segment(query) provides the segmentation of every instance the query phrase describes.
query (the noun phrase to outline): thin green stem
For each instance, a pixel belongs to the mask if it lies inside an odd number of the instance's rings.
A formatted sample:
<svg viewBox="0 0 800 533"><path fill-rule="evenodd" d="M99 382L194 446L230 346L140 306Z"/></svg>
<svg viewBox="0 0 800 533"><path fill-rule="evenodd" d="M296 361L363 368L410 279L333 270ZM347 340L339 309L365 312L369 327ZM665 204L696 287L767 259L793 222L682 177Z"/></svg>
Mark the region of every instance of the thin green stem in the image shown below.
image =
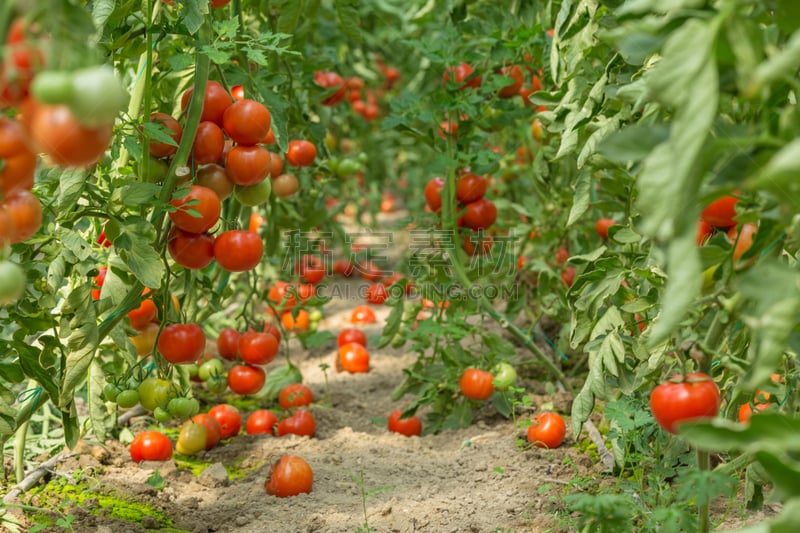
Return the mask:
<svg viewBox="0 0 800 533"><path fill-rule="evenodd" d="M709 505L707 501L698 506L698 533L708 533L709 529ZM702 471L706 471L710 470L710 456L709 451L698 450L696 451L698 468Z"/></svg>

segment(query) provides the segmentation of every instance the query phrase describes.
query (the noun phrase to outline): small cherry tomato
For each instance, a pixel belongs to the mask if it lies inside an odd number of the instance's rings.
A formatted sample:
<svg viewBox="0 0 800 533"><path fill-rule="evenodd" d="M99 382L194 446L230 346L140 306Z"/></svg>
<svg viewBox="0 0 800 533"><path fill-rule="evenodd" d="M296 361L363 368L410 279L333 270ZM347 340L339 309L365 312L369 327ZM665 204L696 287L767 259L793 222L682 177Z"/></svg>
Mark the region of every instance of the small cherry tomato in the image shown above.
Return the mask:
<svg viewBox="0 0 800 533"><path fill-rule="evenodd" d="M173 451L172 443L169 437L158 431L150 430L152 431L144 431L136 435L130 445L129 448L131 458L134 462L138 463L144 460L149 461L166 461L171 459Z"/></svg>

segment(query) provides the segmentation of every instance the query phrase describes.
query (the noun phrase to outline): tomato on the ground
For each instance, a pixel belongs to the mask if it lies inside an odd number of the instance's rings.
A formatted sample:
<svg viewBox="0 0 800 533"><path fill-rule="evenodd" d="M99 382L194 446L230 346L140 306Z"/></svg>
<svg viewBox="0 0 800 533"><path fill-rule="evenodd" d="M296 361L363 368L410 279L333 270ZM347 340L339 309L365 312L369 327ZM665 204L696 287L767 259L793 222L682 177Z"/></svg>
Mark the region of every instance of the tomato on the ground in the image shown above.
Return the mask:
<svg viewBox="0 0 800 533"><path fill-rule="evenodd" d="M265 489L267 494L278 497L288 497L295 496L302 493L311 493L313 482L313 471L307 462L299 457L291 455L283 455L276 463L272 465L270 475L265 484Z"/></svg>
<svg viewBox="0 0 800 533"><path fill-rule="evenodd" d="M285 435L292 434L300 436L304 436L313 437L316 429L316 422L313 413L301 407L290 416L282 420L277 424L276 431L277 436L281 437Z"/></svg>
<svg viewBox="0 0 800 533"><path fill-rule="evenodd" d="M403 411L401 408L391 413L388 418L387 427L390 432L398 433L408 437L421 435L422 429L422 421L415 415L405 418L401 418Z"/></svg>
<svg viewBox="0 0 800 533"><path fill-rule="evenodd" d="M365 373L369 371L369 360L370 358L368 350L362 345L356 342L341 345L338 350L338 363L337 368L340 368L350 373Z"/></svg>
<svg viewBox="0 0 800 533"><path fill-rule="evenodd" d="M340 347L346 344L355 343L360 344L365 347L367 346L367 338L365 334L362 330L355 328L347 328L340 332L337 338L337 346Z"/></svg>
<svg viewBox="0 0 800 533"><path fill-rule="evenodd" d="M271 411L265 409L261 409L255 411L248 416L246 424L246 433L250 435L257 434L266 434L273 435L274 433L275 427L278 422L278 417Z"/></svg>
<svg viewBox="0 0 800 533"><path fill-rule="evenodd" d="M129 447L130 456L133 461L137 463L144 461L166 461L171 459L173 451L172 441L165 435L159 431L151 430L147 430L139 433L135 436Z"/></svg>
<svg viewBox="0 0 800 533"><path fill-rule="evenodd" d="M208 437L206 426L203 424L192 420L188 420L181 425L178 438L175 449L180 454L190 456L195 455L201 451L205 450Z"/></svg>
<svg viewBox="0 0 800 533"><path fill-rule="evenodd" d="M307 385L300 383L293 383L285 386L279 393L279 404L285 409L310 405L314 400L313 392Z"/></svg>
<svg viewBox="0 0 800 533"><path fill-rule="evenodd" d="M207 413L201 413L190 418L194 422L202 424L206 430L206 443L205 445L207 451L217 446L221 438L222 431L219 423L216 418Z"/></svg>
<svg viewBox="0 0 800 533"><path fill-rule="evenodd" d="M558 414L554 412L543 412L535 416L527 430L527 435L528 441L537 447L551 449L560 446L565 437L566 431L566 426L562 417Z"/></svg>
<svg viewBox="0 0 800 533"><path fill-rule="evenodd" d="M351 323L356 324L370 324L376 322L376 317L374 312L369 306L365 305L361 305L356 307L355 307L351 313Z"/></svg>

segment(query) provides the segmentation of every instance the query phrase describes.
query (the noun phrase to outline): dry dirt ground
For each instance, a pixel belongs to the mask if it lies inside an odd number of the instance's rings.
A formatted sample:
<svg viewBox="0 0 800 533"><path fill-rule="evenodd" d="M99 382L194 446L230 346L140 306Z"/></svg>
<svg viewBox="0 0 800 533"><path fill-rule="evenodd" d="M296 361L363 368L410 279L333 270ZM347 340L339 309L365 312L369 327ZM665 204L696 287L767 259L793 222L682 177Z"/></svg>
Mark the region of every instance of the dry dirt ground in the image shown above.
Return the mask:
<svg viewBox="0 0 800 533"><path fill-rule="evenodd" d="M72 520L69 531L108 533L167 531L251 533L352 532L428 532L432 533L564 531L561 496L575 490L570 480L603 478L602 466L576 447L570 436L558 450L520 449L515 442L521 430L487 406L469 428L408 438L386 431L385 417L404 402L392 403L390 393L402 379L402 369L414 361L414 355L392 350L371 351L371 372L353 375L333 372L334 345L303 352L295 342L291 356L318 399L328 396L331 403L312 407L318 423L315 438L290 436L282 438L240 435L199 456L209 466L199 474L175 462L134 464L120 442L110 441L58 466L49 483L81 479L83 490L146 506L143 515L133 521L121 520L112 508L120 506L101 497L62 496L60 517ZM271 462L284 452L301 456L311 465L314 473L313 492L286 499L266 495L264 488ZM329 303L319 327L336 333L348 325L349 311L359 302L340 300ZM377 337L389 309L377 307L378 324L365 328L369 337ZM568 398L535 396L534 406L548 400L568 412ZM164 485L157 489L146 482L158 470ZM30 505L44 505L42 498L25 495L19 500ZM739 521L741 503L735 503L728 519ZM134 419L132 430L142 429L150 420ZM44 531L64 531L61 526L49 526ZM30 513L22 532L33 525Z"/></svg>

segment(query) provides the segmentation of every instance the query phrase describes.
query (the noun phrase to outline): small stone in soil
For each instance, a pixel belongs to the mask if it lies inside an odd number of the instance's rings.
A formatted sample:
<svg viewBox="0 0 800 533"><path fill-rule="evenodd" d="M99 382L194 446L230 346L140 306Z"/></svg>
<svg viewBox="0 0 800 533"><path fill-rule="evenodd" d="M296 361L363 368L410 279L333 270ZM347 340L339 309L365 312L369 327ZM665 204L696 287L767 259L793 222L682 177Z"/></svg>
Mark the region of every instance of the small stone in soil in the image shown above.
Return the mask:
<svg viewBox="0 0 800 533"><path fill-rule="evenodd" d="M213 488L214 487L226 486L229 481L227 470L225 468L221 463L213 463L204 470L200 475L198 481L202 485Z"/></svg>

